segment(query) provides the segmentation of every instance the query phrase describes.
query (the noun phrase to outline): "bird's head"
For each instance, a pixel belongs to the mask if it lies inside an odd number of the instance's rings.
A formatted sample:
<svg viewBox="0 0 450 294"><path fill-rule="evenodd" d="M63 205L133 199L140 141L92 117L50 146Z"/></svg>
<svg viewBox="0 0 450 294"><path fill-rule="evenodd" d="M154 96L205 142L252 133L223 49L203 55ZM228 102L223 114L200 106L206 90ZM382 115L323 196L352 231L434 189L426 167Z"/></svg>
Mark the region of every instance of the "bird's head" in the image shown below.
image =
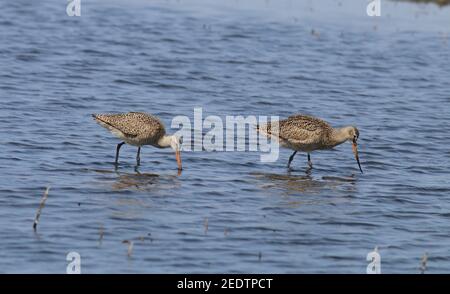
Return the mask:
<svg viewBox="0 0 450 294"><path fill-rule="evenodd" d="M174 150L176 154L176 158L178 166L178 170L182 171L182 165L180 151L181 151L182 139L182 138L175 135L174 135L172 136L171 137L170 145L173 150Z"/></svg>
<svg viewBox="0 0 450 294"><path fill-rule="evenodd" d="M360 162L358 152L357 145L357 141L359 137L359 130L354 126L349 126L345 128L345 132L347 139L347 140L352 142L352 149L359 167L359 168L362 174L363 173Z"/></svg>
<svg viewBox="0 0 450 294"><path fill-rule="evenodd" d="M182 142L182 138L178 136L174 135L172 137L171 135L170 147L175 151L180 151L181 149Z"/></svg>
<svg viewBox="0 0 450 294"><path fill-rule="evenodd" d="M352 141L353 143L357 142L357 141L359 137L359 130L354 126L349 126L345 128L345 131L347 138L348 141Z"/></svg>

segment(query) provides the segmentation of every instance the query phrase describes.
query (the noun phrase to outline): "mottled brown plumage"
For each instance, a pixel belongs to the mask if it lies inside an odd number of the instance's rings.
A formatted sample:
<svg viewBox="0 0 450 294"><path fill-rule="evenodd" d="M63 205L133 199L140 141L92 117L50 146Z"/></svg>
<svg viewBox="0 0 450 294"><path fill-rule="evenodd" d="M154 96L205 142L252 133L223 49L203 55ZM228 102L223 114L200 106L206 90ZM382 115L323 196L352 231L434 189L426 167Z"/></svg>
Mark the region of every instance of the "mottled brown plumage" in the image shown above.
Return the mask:
<svg viewBox="0 0 450 294"><path fill-rule="evenodd" d="M151 145L160 148L172 147L176 152L176 157L179 170L181 170L180 145L181 143L178 137L174 136L167 136L165 130L163 123L156 117L152 115L140 112L128 112L130 113L112 114L93 114L94 120L107 129L116 136L124 141L124 142L118 144L116 151L116 165L118 162L119 152L122 145L126 143L134 146L138 146L137 161L138 166L140 163L140 150L142 145Z"/></svg>
<svg viewBox="0 0 450 294"><path fill-rule="evenodd" d="M278 134L276 128L273 133L271 129L272 125L270 122L266 126L265 131L273 137L277 137L277 133L281 145L288 148L299 151L312 152L310 151L321 149L328 149L329 146L333 147L332 141L330 140L333 130L333 128L325 121L306 115L294 115L278 122L279 126L279 132Z"/></svg>
<svg viewBox="0 0 450 294"><path fill-rule="evenodd" d="M259 126L259 131L266 135L279 141L280 145L295 151L289 159L288 168L297 151L308 152L308 162L310 167L312 167L312 163L310 159L310 154L312 151L330 149L349 140L353 140L354 147L359 136L359 132L357 128L352 126L341 128L334 128L328 123L320 119L307 115L297 114L280 121ZM357 150L355 149L355 156L357 157ZM360 160L357 158L358 165Z"/></svg>
<svg viewBox="0 0 450 294"><path fill-rule="evenodd" d="M137 146L148 145L157 145L159 139L161 139L165 134L165 128L161 121L156 117L152 115L140 112L128 112L130 113L112 114L94 114L93 116L98 123L109 130L115 135L131 145Z"/></svg>

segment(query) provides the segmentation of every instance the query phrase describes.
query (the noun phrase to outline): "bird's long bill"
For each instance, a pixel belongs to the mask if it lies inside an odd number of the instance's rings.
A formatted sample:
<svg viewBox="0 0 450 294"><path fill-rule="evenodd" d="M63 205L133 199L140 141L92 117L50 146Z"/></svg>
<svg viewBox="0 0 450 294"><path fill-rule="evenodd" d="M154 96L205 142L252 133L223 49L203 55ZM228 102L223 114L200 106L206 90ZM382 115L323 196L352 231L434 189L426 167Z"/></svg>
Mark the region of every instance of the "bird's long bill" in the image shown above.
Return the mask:
<svg viewBox="0 0 450 294"><path fill-rule="evenodd" d="M363 170L362 170L358 154L357 144L356 141L353 141L352 148L353 152L355 156L355 158L358 164L359 168L362 174L363 172Z"/></svg>
<svg viewBox="0 0 450 294"><path fill-rule="evenodd" d="M180 152L178 149L176 152L176 158L178 166L178 170L182 170L182 165Z"/></svg>

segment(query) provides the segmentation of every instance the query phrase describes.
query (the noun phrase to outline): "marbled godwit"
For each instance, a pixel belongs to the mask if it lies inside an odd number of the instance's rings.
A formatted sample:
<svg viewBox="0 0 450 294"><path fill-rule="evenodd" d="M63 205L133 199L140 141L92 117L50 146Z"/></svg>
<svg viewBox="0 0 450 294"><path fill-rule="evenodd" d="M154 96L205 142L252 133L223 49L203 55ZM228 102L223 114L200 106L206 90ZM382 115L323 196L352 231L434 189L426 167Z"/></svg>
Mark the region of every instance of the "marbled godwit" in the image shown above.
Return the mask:
<svg viewBox="0 0 450 294"><path fill-rule="evenodd" d="M140 165L140 150L143 145L151 145L158 148L165 148L170 147L175 150L178 169L182 170L181 158L180 154L181 140L174 135L166 135L164 126L160 120L156 117L145 113L137 112L128 112L130 113L116 114L94 114L92 115L97 122L123 141L117 145L115 161L116 165L118 162L120 148L126 143L138 147L137 155L136 157L137 165Z"/></svg>
<svg viewBox="0 0 450 294"><path fill-rule="evenodd" d="M258 130L267 135L279 140L281 146L294 150L294 152L289 158L287 167L289 168L294 157L298 151L307 153L309 167L312 168L312 164L310 154L313 151L331 149L338 145L351 140L353 144L352 148L361 173L363 172L360 164L357 147L357 141L359 137L359 132L357 128L353 126L349 126L341 128L334 128L326 122L320 119L311 116L303 115L293 115L284 120L279 121L278 131L271 132L271 123L259 126ZM276 132L279 132L278 136Z"/></svg>

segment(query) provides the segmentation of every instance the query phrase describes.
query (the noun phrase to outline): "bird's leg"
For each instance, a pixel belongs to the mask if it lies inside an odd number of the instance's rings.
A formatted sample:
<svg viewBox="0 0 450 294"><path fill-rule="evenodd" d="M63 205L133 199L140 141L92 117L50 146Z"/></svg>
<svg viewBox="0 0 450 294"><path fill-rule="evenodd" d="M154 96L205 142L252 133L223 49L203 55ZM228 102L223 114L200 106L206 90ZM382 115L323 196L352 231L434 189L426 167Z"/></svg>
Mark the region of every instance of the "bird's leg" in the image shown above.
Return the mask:
<svg viewBox="0 0 450 294"><path fill-rule="evenodd" d="M288 163L287 168L290 168L290 165L293 159L297 152L298 151L294 151L294 152L289 158L289 159Z"/></svg>
<svg viewBox="0 0 450 294"><path fill-rule="evenodd" d="M140 164L140 154L141 148L139 145L136 158L137 166L141 165Z"/></svg>
<svg viewBox="0 0 450 294"><path fill-rule="evenodd" d="M307 154L308 158L308 164L310 169L314 168L313 167L313 166L310 155L309 153Z"/></svg>
<svg viewBox="0 0 450 294"><path fill-rule="evenodd" d="M137 175L141 175L141 173L140 173L138 168L140 167L136 166L135 165L134 169Z"/></svg>
<svg viewBox="0 0 450 294"><path fill-rule="evenodd" d="M120 148L123 147L121 146L125 144L125 142L121 142L123 143L119 143L117 146L116 151L115 163L116 165L118 164L119 154Z"/></svg>

